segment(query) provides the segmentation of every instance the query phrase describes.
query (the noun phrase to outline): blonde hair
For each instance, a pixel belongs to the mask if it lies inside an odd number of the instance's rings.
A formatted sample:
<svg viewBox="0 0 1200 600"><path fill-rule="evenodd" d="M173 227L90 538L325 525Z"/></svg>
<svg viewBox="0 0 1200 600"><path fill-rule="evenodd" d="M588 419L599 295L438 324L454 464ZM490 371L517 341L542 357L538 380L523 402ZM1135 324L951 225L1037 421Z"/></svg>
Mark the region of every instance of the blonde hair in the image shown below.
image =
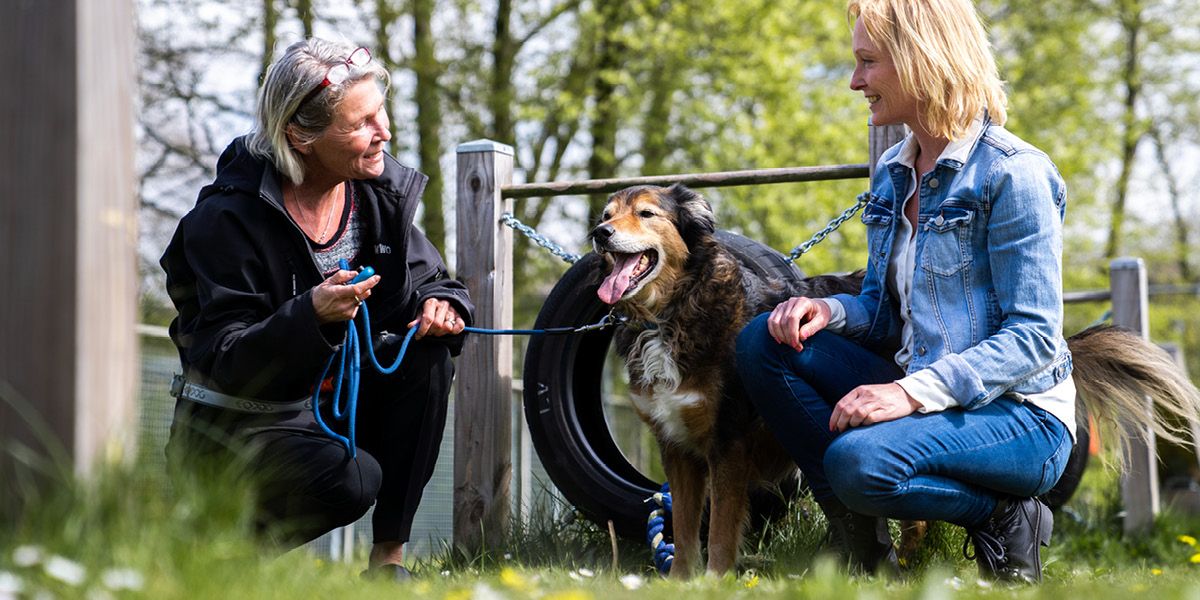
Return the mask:
<svg viewBox="0 0 1200 600"><path fill-rule="evenodd" d="M288 136L289 130L299 147L317 140L330 123L347 90L368 77L374 77L386 92L390 81L389 74L378 61L372 60L362 67L350 66L349 78L339 84L330 85L305 102L305 98L320 86L330 67L344 63L355 48L349 45L312 38L290 45L281 57L270 66L259 90L255 115L255 126L247 138L247 148L254 155L269 161L294 184L301 184L305 178L304 165Z"/></svg>
<svg viewBox="0 0 1200 600"><path fill-rule="evenodd" d="M952 140L961 138L977 115L985 109L993 122L1002 125L1006 122L1007 99L984 27L973 4L968 0L848 0L847 16L851 23L860 21L872 42L890 54L904 90L923 103L922 125L932 134Z"/></svg>

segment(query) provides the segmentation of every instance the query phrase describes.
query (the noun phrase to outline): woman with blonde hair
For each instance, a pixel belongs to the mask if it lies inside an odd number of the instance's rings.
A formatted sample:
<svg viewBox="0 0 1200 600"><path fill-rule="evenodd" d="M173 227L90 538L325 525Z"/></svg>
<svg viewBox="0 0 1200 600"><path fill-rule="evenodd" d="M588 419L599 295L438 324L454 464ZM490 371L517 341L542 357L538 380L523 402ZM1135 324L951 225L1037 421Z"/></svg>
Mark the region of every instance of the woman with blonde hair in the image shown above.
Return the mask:
<svg viewBox="0 0 1200 600"><path fill-rule="evenodd" d="M824 299L794 298L749 323L738 339L738 366L744 382L764 418L804 472L829 522L836 547L855 568L871 571L897 568L885 518L941 520L966 527L982 576L1004 580L1041 581L1040 546L1048 544L1054 519L1037 496L1051 489L1063 471L1073 445L1075 393L1071 357L1062 334L1062 228L1066 186L1049 157L1005 129L1005 95L982 24L970 0L850 0L855 65L849 86L866 98L874 125L905 124L912 133L880 157L862 218L867 230L869 257L862 293Z"/></svg>

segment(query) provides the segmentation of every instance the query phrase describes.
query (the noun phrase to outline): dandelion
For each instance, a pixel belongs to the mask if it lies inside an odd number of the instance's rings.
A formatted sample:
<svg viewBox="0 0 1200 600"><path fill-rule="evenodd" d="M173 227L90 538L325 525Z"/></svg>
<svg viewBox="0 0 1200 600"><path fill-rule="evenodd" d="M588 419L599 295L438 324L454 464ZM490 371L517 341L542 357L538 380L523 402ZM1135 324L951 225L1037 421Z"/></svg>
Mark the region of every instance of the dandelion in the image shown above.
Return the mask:
<svg viewBox="0 0 1200 600"><path fill-rule="evenodd" d="M752 575L744 584L745 588L752 589L758 586L760 580L758 575Z"/></svg>
<svg viewBox="0 0 1200 600"><path fill-rule="evenodd" d="M628 590L636 590L643 586L645 582L645 579L635 574L627 574L619 578L620 583Z"/></svg>
<svg viewBox="0 0 1200 600"><path fill-rule="evenodd" d="M6 571L0 571L0 598L15 597L23 591L23 583L21 579L14 574Z"/></svg>
<svg viewBox="0 0 1200 600"><path fill-rule="evenodd" d="M1163 574L1163 570L1159 568L1152 568L1150 572L1154 576L1159 576Z"/></svg>
<svg viewBox="0 0 1200 600"><path fill-rule="evenodd" d="M126 568L124 569L117 568L106 570L101 576L101 580L106 588L115 591L129 590L127 591L139 591L143 589L145 581L143 575L136 570Z"/></svg>
<svg viewBox="0 0 1200 600"><path fill-rule="evenodd" d="M1197 547L1197 539L1190 535L1179 535L1177 538L1178 541L1193 547Z"/></svg>
<svg viewBox="0 0 1200 600"><path fill-rule="evenodd" d="M44 569L46 574L53 578L73 586L77 586L83 583L86 577L86 570L84 566L76 562L58 555L54 555L45 560Z"/></svg>
<svg viewBox="0 0 1200 600"><path fill-rule="evenodd" d="M41 562L43 558L43 551L39 546L23 545L14 549L13 554L13 561L16 566L23 567L31 567Z"/></svg>
<svg viewBox="0 0 1200 600"><path fill-rule="evenodd" d="M1196 553L1191 556L1189 560L1190 564L1200 564L1200 553Z"/></svg>
<svg viewBox="0 0 1200 600"><path fill-rule="evenodd" d="M520 574L516 570L506 566L500 573L499 577L502 584L511 589L519 591L528 591L531 587L528 581Z"/></svg>

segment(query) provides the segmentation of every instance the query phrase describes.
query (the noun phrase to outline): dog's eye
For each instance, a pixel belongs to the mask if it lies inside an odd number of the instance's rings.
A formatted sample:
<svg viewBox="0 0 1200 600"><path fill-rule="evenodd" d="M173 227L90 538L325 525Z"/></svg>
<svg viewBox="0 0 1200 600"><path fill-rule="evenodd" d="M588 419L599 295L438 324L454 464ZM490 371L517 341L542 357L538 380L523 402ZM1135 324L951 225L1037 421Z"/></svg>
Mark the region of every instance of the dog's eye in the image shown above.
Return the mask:
<svg viewBox="0 0 1200 600"><path fill-rule="evenodd" d="M639 216L643 218L651 218L655 216L654 212L650 210L643 210L639 212Z"/></svg>
<svg viewBox="0 0 1200 600"><path fill-rule="evenodd" d="M612 215L608 212L604 212L601 217L601 221L606 221L610 219Z"/></svg>

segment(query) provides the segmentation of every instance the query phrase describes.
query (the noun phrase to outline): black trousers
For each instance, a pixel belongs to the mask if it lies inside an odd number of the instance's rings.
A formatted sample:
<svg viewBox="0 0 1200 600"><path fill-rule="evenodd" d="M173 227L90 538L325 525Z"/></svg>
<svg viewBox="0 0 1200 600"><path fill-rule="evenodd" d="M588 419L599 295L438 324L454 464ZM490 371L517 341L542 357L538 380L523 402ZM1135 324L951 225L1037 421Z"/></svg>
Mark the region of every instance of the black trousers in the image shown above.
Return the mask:
<svg viewBox="0 0 1200 600"><path fill-rule="evenodd" d="M247 415L180 400L166 451L173 469L195 470L236 464L237 477L247 477L256 491L256 520L260 533L285 547L300 545L336 527L350 524L362 517L374 503L373 532L375 542L407 542L422 493L434 470L445 425L453 367L447 347L437 342L424 341L412 343L399 370L384 377L367 366L362 369L356 421L357 456L352 459L344 446L320 430L311 410L273 415ZM344 435L348 427L334 422L328 406L321 406L325 423Z"/></svg>

